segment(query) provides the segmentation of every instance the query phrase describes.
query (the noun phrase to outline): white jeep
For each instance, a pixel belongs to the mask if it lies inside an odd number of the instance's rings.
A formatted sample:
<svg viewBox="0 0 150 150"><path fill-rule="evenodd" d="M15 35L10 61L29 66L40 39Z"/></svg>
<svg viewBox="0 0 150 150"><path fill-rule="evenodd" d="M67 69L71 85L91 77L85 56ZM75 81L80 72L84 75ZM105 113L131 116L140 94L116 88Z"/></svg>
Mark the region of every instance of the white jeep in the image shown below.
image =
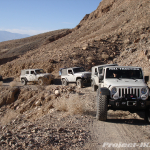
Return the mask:
<svg viewBox="0 0 150 150"><path fill-rule="evenodd" d="M26 85L28 81L29 82L37 82L40 84L38 85L43 85L44 82L47 82L45 83L51 84L53 82L54 78L54 77L53 75L49 73L46 73L42 70L44 69L27 69L25 70L21 70L20 80L23 85Z"/></svg>
<svg viewBox="0 0 150 150"><path fill-rule="evenodd" d="M65 86L69 84L67 83L76 83L79 88L82 88L83 87L83 83L90 83L91 79L91 72L86 72L84 68L82 67L75 67L71 68L65 68L61 69L61 77L62 85L66 85Z"/></svg>
<svg viewBox="0 0 150 150"><path fill-rule="evenodd" d="M107 110L111 109L114 110L129 110L127 111L133 112L144 111L145 113L145 119L149 124L150 122L150 106L149 89L146 83L147 83L149 79L148 75L144 78L142 70L140 67L122 66L118 66L115 64L111 64L113 65L104 65L92 67L92 79L91 77L92 83L92 88L94 92L97 88L97 111L96 116L97 120L105 121L107 118Z"/></svg>

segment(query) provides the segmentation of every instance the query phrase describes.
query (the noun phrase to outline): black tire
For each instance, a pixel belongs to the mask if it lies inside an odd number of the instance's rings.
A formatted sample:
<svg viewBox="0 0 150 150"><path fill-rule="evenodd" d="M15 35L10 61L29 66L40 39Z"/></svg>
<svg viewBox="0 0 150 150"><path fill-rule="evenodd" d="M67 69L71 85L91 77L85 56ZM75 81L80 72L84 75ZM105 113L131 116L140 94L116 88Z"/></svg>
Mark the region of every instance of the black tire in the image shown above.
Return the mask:
<svg viewBox="0 0 150 150"><path fill-rule="evenodd" d="M43 85L43 81L41 77L39 80L38 78L38 83L39 85Z"/></svg>
<svg viewBox="0 0 150 150"><path fill-rule="evenodd" d="M145 120L149 125L150 123L150 108L147 108L145 111Z"/></svg>
<svg viewBox="0 0 150 150"><path fill-rule="evenodd" d="M66 80L67 79L62 79L62 85L67 86L68 84Z"/></svg>
<svg viewBox="0 0 150 150"><path fill-rule="evenodd" d="M92 91L96 91L98 87L95 85L93 79L91 83Z"/></svg>
<svg viewBox="0 0 150 150"><path fill-rule="evenodd" d="M101 95L99 91L100 90L97 90L98 94L97 92L97 108L96 119L100 121L106 121L107 119L107 113L108 106L107 102L108 104L107 99L107 95Z"/></svg>
<svg viewBox="0 0 150 150"><path fill-rule="evenodd" d="M83 83L82 79L77 79L77 87L79 88L83 88Z"/></svg>
<svg viewBox="0 0 150 150"><path fill-rule="evenodd" d="M3 79L1 75L0 77L0 81L3 81Z"/></svg>
<svg viewBox="0 0 150 150"><path fill-rule="evenodd" d="M50 84L54 84L54 80L52 80L51 79Z"/></svg>
<svg viewBox="0 0 150 150"><path fill-rule="evenodd" d="M21 81L22 84L25 85L27 84L27 80L24 78L22 78Z"/></svg>

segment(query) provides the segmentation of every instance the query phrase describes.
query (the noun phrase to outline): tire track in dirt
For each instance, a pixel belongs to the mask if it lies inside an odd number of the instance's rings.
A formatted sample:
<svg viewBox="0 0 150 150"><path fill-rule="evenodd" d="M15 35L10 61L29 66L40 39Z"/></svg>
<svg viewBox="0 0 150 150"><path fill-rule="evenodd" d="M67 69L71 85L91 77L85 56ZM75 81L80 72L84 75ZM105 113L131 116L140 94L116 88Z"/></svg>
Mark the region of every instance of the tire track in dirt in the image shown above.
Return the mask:
<svg viewBox="0 0 150 150"><path fill-rule="evenodd" d="M91 141L84 146L89 148L88 149L92 150L111 149L111 150L120 149L126 150L131 149L150 149L145 146L146 147L140 147L141 144L150 142L150 138L149 133L150 127L144 120L144 119L137 115L131 113L127 111L115 111L109 110L108 113L108 118L106 122L102 121L97 121L95 116L93 114L91 124L89 124L89 129L87 129L91 131ZM88 103L91 103L91 100L94 104L93 105L93 111L95 115L96 109L96 99L95 101L96 96L96 92L91 92L91 88L89 87L90 88L85 88L85 93L89 94L88 101ZM103 146L106 142L114 144L117 143L117 144L121 143L132 144L131 147L121 147L119 148L111 146L109 148L107 144L104 148ZM136 143L135 147L134 143Z"/></svg>
<svg viewBox="0 0 150 150"><path fill-rule="evenodd" d="M96 149L94 150L105 149L118 149L115 147L108 147L108 145L107 144L104 148L104 143L113 143L111 144L120 143L128 143L126 144L133 143L131 144L135 143L138 144L134 147L128 147L124 148L122 147L120 148L124 150L133 149L150 149L145 147L140 147L140 144L146 142L146 143L150 142L150 140L141 128L146 126L146 127L150 125L146 125L143 121L144 120L134 120L134 123L130 124L126 123L124 119L113 119L109 118L107 122L100 121L96 121L96 119L95 119L90 127L92 135L92 139L90 144L90 149ZM131 121L133 119L132 118L127 121Z"/></svg>

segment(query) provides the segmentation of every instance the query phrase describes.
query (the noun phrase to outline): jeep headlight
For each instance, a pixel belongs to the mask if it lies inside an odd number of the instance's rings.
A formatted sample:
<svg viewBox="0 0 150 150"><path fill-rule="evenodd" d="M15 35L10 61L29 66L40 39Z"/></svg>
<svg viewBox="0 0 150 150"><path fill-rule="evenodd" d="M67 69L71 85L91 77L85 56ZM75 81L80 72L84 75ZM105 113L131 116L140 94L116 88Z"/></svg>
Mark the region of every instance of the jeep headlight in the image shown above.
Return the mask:
<svg viewBox="0 0 150 150"><path fill-rule="evenodd" d="M148 89L146 88L142 88L141 91L142 94L146 94L148 91Z"/></svg>
<svg viewBox="0 0 150 150"><path fill-rule="evenodd" d="M141 91L141 98L142 100L146 100L147 99L149 95L149 91L148 88L142 88Z"/></svg>
<svg viewBox="0 0 150 150"><path fill-rule="evenodd" d="M113 95L117 92L117 88L115 87L114 86L111 90L111 94Z"/></svg>
<svg viewBox="0 0 150 150"><path fill-rule="evenodd" d="M87 78L87 75L86 74L82 74L82 78Z"/></svg>
<svg viewBox="0 0 150 150"><path fill-rule="evenodd" d="M113 97L116 101L119 97L117 93L117 88L115 87L114 86L111 90L111 93L112 99Z"/></svg>

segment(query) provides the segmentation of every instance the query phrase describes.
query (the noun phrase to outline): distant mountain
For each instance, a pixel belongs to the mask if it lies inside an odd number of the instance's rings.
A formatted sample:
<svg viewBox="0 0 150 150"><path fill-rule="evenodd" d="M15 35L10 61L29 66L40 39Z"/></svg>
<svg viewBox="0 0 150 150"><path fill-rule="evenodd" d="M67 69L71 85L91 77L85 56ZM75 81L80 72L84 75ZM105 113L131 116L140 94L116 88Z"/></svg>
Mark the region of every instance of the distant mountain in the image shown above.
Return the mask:
<svg viewBox="0 0 150 150"><path fill-rule="evenodd" d="M29 37L29 35L23 34L13 33L5 31L0 31L0 42L5 41L17 39L26 38L24 37Z"/></svg>
<svg viewBox="0 0 150 150"><path fill-rule="evenodd" d="M81 66L85 68L86 70L90 70L93 66L105 64L111 64L116 63L122 66L138 66L144 68L145 75L150 75L150 13L149 8L150 4L150 0L102 0L96 10L91 13L86 15L75 28L66 30L62 30L54 31L29 37L24 39L14 40L9 41L0 43L0 67L2 71L2 76L6 77L10 76L10 77L14 76L19 77L21 69L36 68L41 68L48 72L53 72L57 77L59 68L68 67Z"/></svg>

